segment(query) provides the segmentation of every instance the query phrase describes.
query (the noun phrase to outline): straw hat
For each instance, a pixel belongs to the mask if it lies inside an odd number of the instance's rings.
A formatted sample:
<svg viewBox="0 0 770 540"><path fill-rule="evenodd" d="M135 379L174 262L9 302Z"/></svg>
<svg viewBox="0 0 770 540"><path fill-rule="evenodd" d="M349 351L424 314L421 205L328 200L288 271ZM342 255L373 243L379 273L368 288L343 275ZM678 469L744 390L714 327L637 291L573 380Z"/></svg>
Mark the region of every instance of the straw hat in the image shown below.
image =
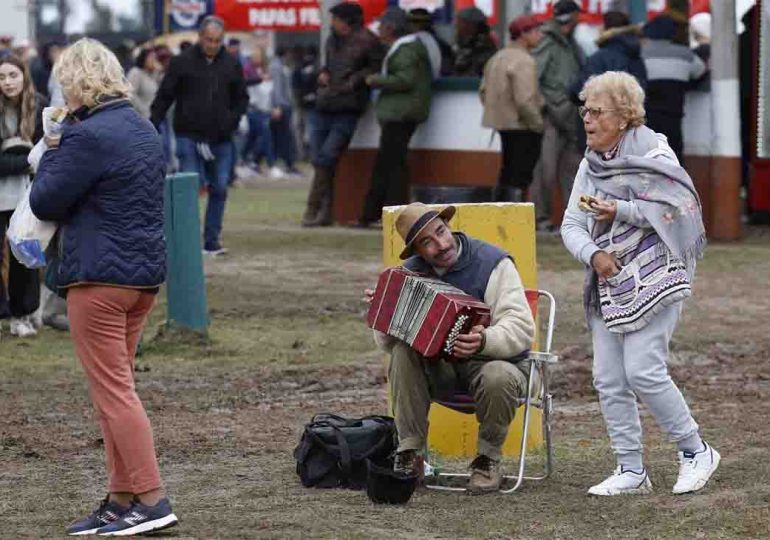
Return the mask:
<svg viewBox="0 0 770 540"><path fill-rule="evenodd" d="M438 218L448 221L455 215L456 207L449 205L440 210L434 210L422 203L415 202L408 205L398 216L396 220L396 229L406 245L400 256L402 260L410 257L413 253L413 245L414 241L425 228L430 223Z"/></svg>

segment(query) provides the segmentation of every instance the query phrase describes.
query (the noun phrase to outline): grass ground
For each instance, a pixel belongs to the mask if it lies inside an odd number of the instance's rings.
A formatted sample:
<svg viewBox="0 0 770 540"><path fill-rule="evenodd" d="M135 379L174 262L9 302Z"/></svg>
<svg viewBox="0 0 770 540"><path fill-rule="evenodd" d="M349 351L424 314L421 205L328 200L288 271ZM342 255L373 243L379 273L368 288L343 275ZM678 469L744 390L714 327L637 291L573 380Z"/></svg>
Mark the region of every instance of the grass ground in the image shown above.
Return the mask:
<svg viewBox="0 0 770 540"><path fill-rule="evenodd" d="M156 337L165 315L163 296L147 328L136 383L153 422L162 471L182 525L166 533L172 538L570 538L676 538L721 539L770 537L770 465L766 457L770 428L766 421L770 396L770 302L766 293L770 275L770 234L755 229L743 243L710 246L700 266L694 294L673 342L671 368L707 438L723 453L723 465L704 493L676 498L669 493L676 476L675 451L644 412L647 461L656 488L654 496L602 500L585 497L585 489L612 470L613 461L590 380L591 343L583 327L580 300L582 272L555 238L538 238L539 284L555 293L559 303L556 347L563 358L554 375L556 395L556 471L552 479L511 496L470 497L418 491L406 507L374 507L362 492L308 490L299 486L291 453L303 425L313 413L327 410L353 415L387 412L382 357L374 348L364 322L360 291L374 281L380 268L380 233L342 229L304 230L296 226L307 187L299 182L249 186L232 192L225 229L231 256L206 263L211 320L210 343L180 343ZM2 336L0 351L0 538L57 538L68 522L91 508L105 492L100 434L93 419L82 375L67 335L45 329L38 338L24 341Z"/></svg>

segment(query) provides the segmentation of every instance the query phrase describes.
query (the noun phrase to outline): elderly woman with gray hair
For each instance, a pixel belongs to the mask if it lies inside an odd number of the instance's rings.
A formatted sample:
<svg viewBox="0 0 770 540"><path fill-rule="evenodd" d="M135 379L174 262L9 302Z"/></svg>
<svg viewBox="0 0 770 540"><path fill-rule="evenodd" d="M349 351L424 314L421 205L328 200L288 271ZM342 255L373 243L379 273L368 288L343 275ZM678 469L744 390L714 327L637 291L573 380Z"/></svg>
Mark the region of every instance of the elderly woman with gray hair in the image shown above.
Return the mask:
<svg viewBox="0 0 770 540"><path fill-rule="evenodd" d="M699 437L699 429L682 395L667 371L669 343L680 316L684 299L690 296L696 262L706 245L700 202L690 177L680 165L665 137L644 126L644 92L634 77L624 72L608 72L588 79L579 97L586 103L581 109L588 147L578 171L561 229L564 246L588 268L583 300L594 346L593 379L618 465L613 474L587 491L591 496L648 493L653 489L642 459L642 433L637 397L644 403L671 441L678 445L680 468L673 494L694 492L703 488L720 463L720 455Z"/></svg>

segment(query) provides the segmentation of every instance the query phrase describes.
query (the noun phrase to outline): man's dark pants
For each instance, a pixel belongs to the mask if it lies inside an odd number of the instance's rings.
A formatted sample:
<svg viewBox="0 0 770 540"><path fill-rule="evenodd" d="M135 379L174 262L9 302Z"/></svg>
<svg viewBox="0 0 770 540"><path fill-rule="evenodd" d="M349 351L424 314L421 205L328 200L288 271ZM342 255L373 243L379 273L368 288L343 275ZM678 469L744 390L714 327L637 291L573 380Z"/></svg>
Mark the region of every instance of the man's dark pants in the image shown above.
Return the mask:
<svg viewBox="0 0 770 540"><path fill-rule="evenodd" d="M681 164L683 163L683 146L682 123L682 117L670 113L654 111L647 111L646 125L655 132L663 134L667 137L669 146L671 147Z"/></svg>
<svg viewBox="0 0 770 540"><path fill-rule="evenodd" d="M502 152L502 159L498 182L498 188L512 188L527 191L533 179L533 172L541 153L542 135L533 131L523 130L504 130L499 132L501 140Z"/></svg>
<svg viewBox="0 0 770 540"><path fill-rule="evenodd" d="M365 223L377 222L380 218L383 206L399 205L409 203L410 198L409 189L409 176L407 164L407 154L409 142L417 126L416 122L387 122L382 124L382 129L378 152L371 179L370 187L365 200L361 221Z"/></svg>
<svg viewBox="0 0 770 540"><path fill-rule="evenodd" d="M177 136L177 155L181 172L193 172L198 173L201 187L207 187L209 198L205 214L204 229L204 249L213 251L221 248L220 238L225 209L232 162L235 158L232 141L228 140L218 143L213 143L209 145L215 159L207 163L197 152L195 141L189 138Z"/></svg>

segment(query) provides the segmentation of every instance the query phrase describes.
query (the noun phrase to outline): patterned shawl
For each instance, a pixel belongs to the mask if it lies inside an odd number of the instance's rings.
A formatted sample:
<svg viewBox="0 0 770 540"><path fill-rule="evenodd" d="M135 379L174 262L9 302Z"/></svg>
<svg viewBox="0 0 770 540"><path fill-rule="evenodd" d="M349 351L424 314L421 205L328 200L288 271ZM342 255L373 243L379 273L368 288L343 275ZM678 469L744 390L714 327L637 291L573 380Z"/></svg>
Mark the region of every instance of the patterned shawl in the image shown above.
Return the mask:
<svg viewBox="0 0 770 540"><path fill-rule="evenodd" d="M672 254L684 262L691 277L694 273L696 260L702 255L706 242L705 229L703 224L701 203L692 181L684 168L667 159L654 159L657 156L671 152L664 138L645 126L628 129L621 140L612 158L606 160L598 153L590 150L586 151L587 166L585 171L588 178L598 190L616 199L633 201ZM592 232L592 237L596 238L610 229L611 223L597 223Z"/></svg>

